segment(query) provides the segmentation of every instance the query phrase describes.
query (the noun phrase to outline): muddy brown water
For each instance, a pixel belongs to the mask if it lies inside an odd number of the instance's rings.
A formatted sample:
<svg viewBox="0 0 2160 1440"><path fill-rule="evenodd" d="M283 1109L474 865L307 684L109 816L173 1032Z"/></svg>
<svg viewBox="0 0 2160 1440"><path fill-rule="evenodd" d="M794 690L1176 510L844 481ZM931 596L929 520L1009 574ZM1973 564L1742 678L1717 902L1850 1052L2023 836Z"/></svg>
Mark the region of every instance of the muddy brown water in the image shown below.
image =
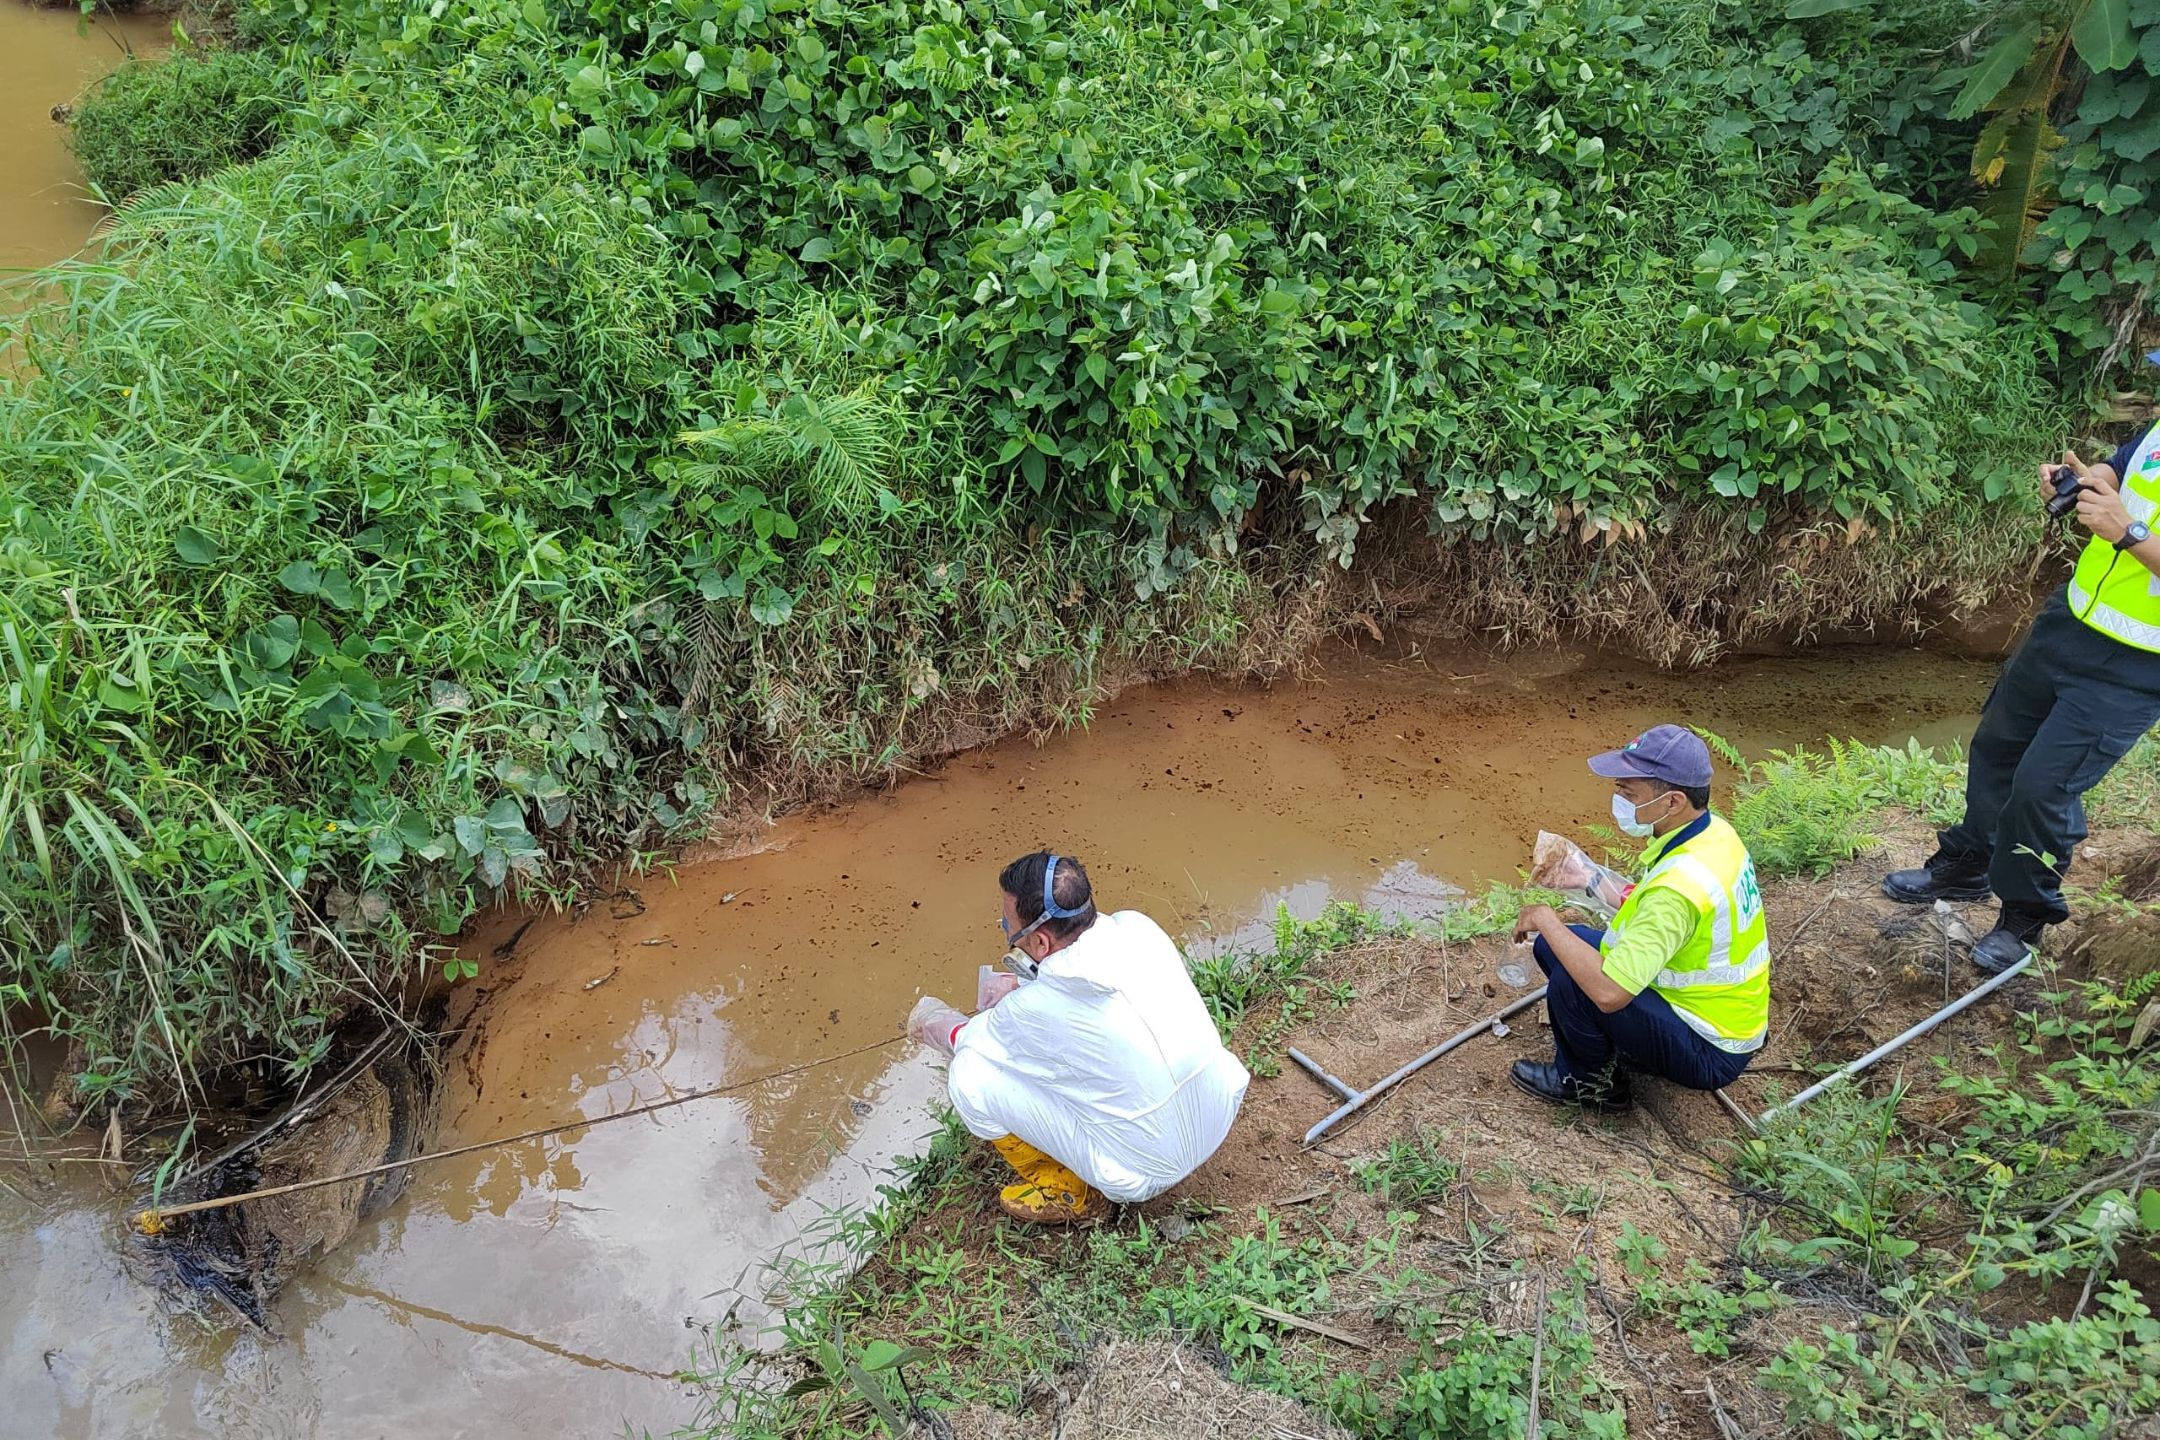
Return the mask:
<svg viewBox="0 0 2160 1440"><path fill-rule="evenodd" d="M1993 667L1914 652L1875 650L1743 663L1682 677L1592 657L1327 655L1307 682L1262 690L1190 681L1128 692L1084 732L974 751L891 792L773 826L759 852L640 878L579 916L490 915L466 940L491 994L478 1032L452 1053L441 1146L524 1130L829 1056L892 1036L918 992L968 1000L976 967L999 953L993 876L1005 858L1045 843L1086 858L1105 904L1145 909L1196 947L1264 931L1278 904L1309 915L1335 895L1412 913L1433 911L1461 888L1514 876L1537 828L1580 829L1605 814L1607 792L1581 759L1661 718L1684 716L1754 750L1834 735L1932 743L1963 735ZM169 1318L119 1269L114 1210L84 1170L1 1169L0 1308L0 1435L316 1437L664 1434L694 1416L693 1395L670 1375L693 1361L703 1326L762 1320L763 1273L776 1258L808 1253L834 1211L863 1201L930 1129L940 1072L900 1046L726 1098L421 1169L406 1197L296 1282L279 1306L283 1343ZM508 959L493 952L530 919Z"/></svg>
<svg viewBox="0 0 2160 1440"><path fill-rule="evenodd" d="M87 242L107 211L90 197L68 144L66 127L52 119L53 106L72 104L85 86L113 70L129 52L153 54L169 44L170 20L157 16L102 13L86 23L74 7L48 8L11 0L0 0L0 285L11 271L37 268L74 255Z"/></svg>

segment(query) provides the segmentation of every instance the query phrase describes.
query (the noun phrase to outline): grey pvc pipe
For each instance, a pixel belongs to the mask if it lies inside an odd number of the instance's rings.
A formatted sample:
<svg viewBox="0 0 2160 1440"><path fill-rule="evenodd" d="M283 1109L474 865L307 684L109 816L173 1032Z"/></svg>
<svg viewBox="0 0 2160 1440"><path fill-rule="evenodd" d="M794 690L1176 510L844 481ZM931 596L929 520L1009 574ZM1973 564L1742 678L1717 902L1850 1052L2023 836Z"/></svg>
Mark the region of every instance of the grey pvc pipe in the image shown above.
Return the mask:
<svg viewBox="0 0 2160 1440"><path fill-rule="evenodd" d="M1787 1100L1762 1112L1759 1122L1767 1122L1780 1113L1793 1109L1820 1095L1840 1082L1864 1072L1884 1058L1995 992L2028 968L2035 955L2029 950L2025 956L1981 985L1897 1036Z"/></svg>
<svg viewBox="0 0 2160 1440"><path fill-rule="evenodd" d="M1303 1141L1309 1147L1332 1128L1380 1098L1421 1069L1463 1044L1490 1030L1492 1026L1544 1000L1548 987L1540 986L1496 1013L1466 1028L1405 1065L1348 1101L1309 1130Z"/></svg>
<svg viewBox="0 0 2160 1440"><path fill-rule="evenodd" d="M1287 1052L1288 1058L1301 1067L1319 1083L1332 1092L1341 1100L1353 1100L1359 1093L1352 1087L1327 1071L1296 1047L1288 1047Z"/></svg>

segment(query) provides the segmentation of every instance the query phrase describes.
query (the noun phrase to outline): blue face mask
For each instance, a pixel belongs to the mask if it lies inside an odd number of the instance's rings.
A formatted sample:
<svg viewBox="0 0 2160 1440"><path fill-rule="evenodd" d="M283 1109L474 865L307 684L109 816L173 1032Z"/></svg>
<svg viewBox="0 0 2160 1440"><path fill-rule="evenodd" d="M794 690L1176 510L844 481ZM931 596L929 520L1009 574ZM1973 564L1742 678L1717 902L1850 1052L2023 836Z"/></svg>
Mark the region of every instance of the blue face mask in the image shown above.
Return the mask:
<svg viewBox="0 0 2160 1440"><path fill-rule="evenodd" d="M1642 821L1638 817L1638 810L1634 803L1616 793L1612 798L1611 811L1616 824L1624 834L1637 838L1649 837L1655 833L1655 822Z"/></svg>

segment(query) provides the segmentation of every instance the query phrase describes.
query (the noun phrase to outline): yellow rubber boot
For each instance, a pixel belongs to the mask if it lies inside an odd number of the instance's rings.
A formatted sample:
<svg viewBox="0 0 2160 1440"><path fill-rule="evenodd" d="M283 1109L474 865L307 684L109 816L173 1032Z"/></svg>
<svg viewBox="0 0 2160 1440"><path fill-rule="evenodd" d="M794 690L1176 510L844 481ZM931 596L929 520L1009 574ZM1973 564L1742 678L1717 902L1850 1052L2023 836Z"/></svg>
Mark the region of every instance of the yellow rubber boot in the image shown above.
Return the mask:
<svg viewBox="0 0 2160 1440"><path fill-rule="evenodd" d="M990 1143L1020 1178L1020 1183L1004 1187L1000 1194L1000 1209L1014 1220L1030 1224L1070 1224L1095 1221L1109 1212L1109 1201L1069 1169L1017 1137L1008 1136Z"/></svg>

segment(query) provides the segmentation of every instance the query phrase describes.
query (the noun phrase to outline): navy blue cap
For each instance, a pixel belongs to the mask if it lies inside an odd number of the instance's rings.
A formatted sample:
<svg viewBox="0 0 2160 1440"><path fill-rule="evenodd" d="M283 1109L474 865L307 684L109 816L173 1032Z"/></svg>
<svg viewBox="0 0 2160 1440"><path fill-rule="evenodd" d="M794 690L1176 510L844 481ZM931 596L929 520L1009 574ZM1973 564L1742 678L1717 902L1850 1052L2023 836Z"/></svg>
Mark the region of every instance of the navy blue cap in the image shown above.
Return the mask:
<svg viewBox="0 0 2160 1440"><path fill-rule="evenodd" d="M1658 780L1675 786L1700 787L1712 783L1712 763L1707 745L1696 733L1682 726L1665 724L1652 727L1619 749L1592 756L1588 763L1592 773L1608 779L1640 778Z"/></svg>

